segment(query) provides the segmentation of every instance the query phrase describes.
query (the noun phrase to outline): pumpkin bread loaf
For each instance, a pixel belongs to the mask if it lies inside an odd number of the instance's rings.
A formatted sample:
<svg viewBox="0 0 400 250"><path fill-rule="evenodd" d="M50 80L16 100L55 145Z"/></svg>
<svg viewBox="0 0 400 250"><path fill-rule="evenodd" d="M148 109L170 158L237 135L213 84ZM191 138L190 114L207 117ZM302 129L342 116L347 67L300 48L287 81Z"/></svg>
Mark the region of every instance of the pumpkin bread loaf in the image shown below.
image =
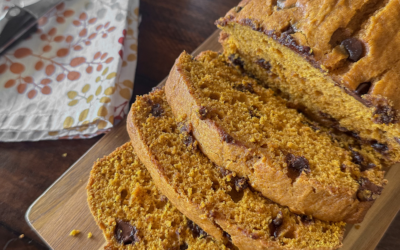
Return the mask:
<svg viewBox="0 0 400 250"><path fill-rule="evenodd" d="M323 2L315 0L277 0L244 0L236 7L229 11L224 18L219 19L216 23L223 32L220 39L223 45L225 54L236 66L245 70L259 79L267 86L281 91L283 96L296 105L306 113L351 134L363 143L371 145L389 163L400 162L400 2L396 0L354 0L344 1L328 0Z"/></svg>
<svg viewBox="0 0 400 250"><path fill-rule="evenodd" d="M87 189L89 207L98 225L102 230L108 243L105 249L132 249L153 250L166 249L177 250L190 249L194 250L201 249L228 249L226 246L214 240L199 227L182 214L169 202L167 198L158 191L149 173L134 153L130 143L126 143L107 156L97 161L92 169Z"/></svg>
<svg viewBox="0 0 400 250"><path fill-rule="evenodd" d="M297 215L290 212L288 208L276 204L250 189L247 183L247 179L239 177L235 173L216 166L198 149L199 144L192 135L192 127L179 118L175 119L170 107L166 101L164 90L158 89L147 95L137 98L130 111L127 122L127 128L136 153L149 171L155 183L159 188L179 210L196 223L208 233L221 241L231 241L240 249L335 249L340 246L345 223L341 222L324 222L308 216Z"/></svg>
<svg viewBox="0 0 400 250"><path fill-rule="evenodd" d="M348 149L343 148L327 134L314 129L305 117L294 109L287 108L287 102L272 91L258 85L256 80L244 75L234 67L229 66L223 55L208 51L201 54L195 59L184 52L177 60L169 75L165 89L167 100L175 116L185 118L193 127L193 134L199 143L202 151L216 164L236 173L241 177L249 179L249 184L268 198L282 205L289 207L292 212L309 215L322 220L331 221L344 221L350 223L360 222L381 191L386 181L380 164L373 155L363 155L366 151L360 152L354 148Z"/></svg>

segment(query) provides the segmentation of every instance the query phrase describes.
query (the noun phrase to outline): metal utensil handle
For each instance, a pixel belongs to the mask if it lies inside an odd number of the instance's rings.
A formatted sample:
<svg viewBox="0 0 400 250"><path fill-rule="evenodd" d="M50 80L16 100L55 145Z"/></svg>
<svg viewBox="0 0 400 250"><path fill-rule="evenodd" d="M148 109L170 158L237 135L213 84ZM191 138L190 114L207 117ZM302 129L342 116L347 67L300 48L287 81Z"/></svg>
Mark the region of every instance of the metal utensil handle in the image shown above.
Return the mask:
<svg viewBox="0 0 400 250"><path fill-rule="evenodd" d="M22 8L18 7L19 6L15 6L10 8L4 18L0 20L0 53L7 47L12 43L19 38L29 30L36 24L37 20L32 14Z"/></svg>

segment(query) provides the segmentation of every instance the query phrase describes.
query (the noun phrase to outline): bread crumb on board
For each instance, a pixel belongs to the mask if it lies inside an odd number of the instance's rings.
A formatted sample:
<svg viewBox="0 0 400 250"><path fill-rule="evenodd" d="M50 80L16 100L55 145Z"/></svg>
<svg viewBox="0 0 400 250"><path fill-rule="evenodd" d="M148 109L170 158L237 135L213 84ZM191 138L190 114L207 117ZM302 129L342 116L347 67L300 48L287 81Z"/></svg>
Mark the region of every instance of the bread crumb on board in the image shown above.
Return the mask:
<svg viewBox="0 0 400 250"><path fill-rule="evenodd" d="M25 238L24 237L24 234L22 234L18 237L21 239Z"/></svg>
<svg viewBox="0 0 400 250"><path fill-rule="evenodd" d="M87 238L92 238L92 236L93 236L91 232L89 232L87 236Z"/></svg>
<svg viewBox="0 0 400 250"><path fill-rule="evenodd" d="M79 234L80 232L80 230L77 230L75 229L71 231L69 235L71 236L75 236Z"/></svg>
<svg viewBox="0 0 400 250"><path fill-rule="evenodd" d="M62 157L66 157L67 155L67 153L63 153L62 156Z"/></svg>

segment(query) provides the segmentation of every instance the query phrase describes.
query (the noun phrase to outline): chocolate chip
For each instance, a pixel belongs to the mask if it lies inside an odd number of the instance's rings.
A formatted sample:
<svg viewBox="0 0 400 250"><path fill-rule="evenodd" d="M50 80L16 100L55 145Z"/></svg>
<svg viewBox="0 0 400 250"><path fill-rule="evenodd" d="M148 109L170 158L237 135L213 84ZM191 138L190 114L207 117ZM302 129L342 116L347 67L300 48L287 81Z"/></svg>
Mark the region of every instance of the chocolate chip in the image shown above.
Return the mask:
<svg viewBox="0 0 400 250"><path fill-rule="evenodd" d="M227 238L229 242L232 242L232 239L230 234L224 231L223 232L223 237Z"/></svg>
<svg viewBox="0 0 400 250"><path fill-rule="evenodd" d="M260 234L255 232L256 233L251 233L250 236L252 239L259 239L261 237Z"/></svg>
<svg viewBox="0 0 400 250"><path fill-rule="evenodd" d="M277 238L279 235L279 229L280 227L283 223L283 217L282 212L279 212L276 217L272 220L270 224L269 223L270 236L274 236L272 237Z"/></svg>
<svg viewBox="0 0 400 250"><path fill-rule="evenodd" d="M189 122L189 124L184 124L184 125L180 127L179 131L182 133L192 133L192 126Z"/></svg>
<svg viewBox="0 0 400 250"><path fill-rule="evenodd" d="M387 124L396 123L398 120L398 114L396 110L387 98L380 96L373 95L367 94L369 95L364 95L363 99L366 105L370 107L375 107L375 109L373 114L374 116L373 121L378 124Z"/></svg>
<svg viewBox="0 0 400 250"><path fill-rule="evenodd" d="M345 164L341 164L340 169L342 172L346 172L345 171L347 167Z"/></svg>
<svg viewBox="0 0 400 250"><path fill-rule="evenodd" d="M308 225L312 223L314 221L311 216L303 215L300 216L300 217L303 224Z"/></svg>
<svg viewBox="0 0 400 250"><path fill-rule="evenodd" d="M305 157L301 156L296 156L290 153L286 155L286 162L288 166L288 175L293 181L300 176L302 172L308 173L311 171L310 168L308 160Z"/></svg>
<svg viewBox="0 0 400 250"><path fill-rule="evenodd" d="M394 138L397 143L400 144L400 138Z"/></svg>
<svg viewBox="0 0 400 250"><path fill-rule="evenodd" d="M348 59L354 62L356 62L362 57L363 51L363 44L359 39L355 38L349 38L347 39L346 39L341 43L349 54L349 55Z"/></svg>
<svg viewBox="0 0 400 250"><path fill-rule="evenodd" d="M201 106L199 110L200 119L202 119L200 120L206 119L208 111L207 111L206 107L202 106Z"/></svg>
<svg viewBox="0 0 400 250"><path fill-rule="evenodd" d="M264 59L259 59L256 61L256 65L257 64L261 67L268 71L270 71L271 67L271 64L267 61Z"/></svg>
<svg viewBox="0 0 400 250"><path fill-rule="evenodd" d="M239 192L245 190L249 186L246 178L244 177L240 177L236 176L231 179L233 180L235 187L236 191Z"/></svg>
<svg viewBox="0 0 400 250"><path fill-rule="evenodd" d="M155 104L154 104L151 109L151 112L154 117L160 117L162 114L164 112L162 107L161 104L157 104L159 103Z"/></svg>
<svg viewBox="0 0 400 250"><path fill-rule="evenodd" d="M222 136L223 141L227 142L228 143L233 143L234 141L233 137L228 134L224 132Z"/></svg>
<svg viewBox="0 0 400 250"><path fill-rule="evenodd" d="M240 6L236 6L234 9L236 13L238 13L244 8Z"/></svg>
<svg viewBox="0 0 400 250"><path fill-rule="evenodd" d="M208 235L205 231L192 221L188 219L187 224L188 227L192 232L194 238L203 237L209 236Z"/></svg>
<svg viewBox="0 0 400 250"><path fill-rule="evenodd" d="M361 171L365 171L369 169L375 168L377 166L373 163L370 163L366 164L365 166L365 164L361 166L361 170L360 168Z"/></svg>
<svg viewBox="0 0 400 250"><path fill-rule="evenodd" d="M251 117L254 117L259 118L261 117L257 114L256 110L249 109L249 113Z"/></svg>
<svg viewBox="0 0 400 250"><path fill-rule="evenodd" d="M370 181L369 179L365 178L361 178L360 181L360 186L358 191L357 192L357 198L361 201L372 201L376 199L381 193L383 189L383 187L378 186Z"/></svg>
<svg viewBox="0 0 400 250"><path fill-rule="evenodd" d="M361 96L367 94L371 86L371 82L363 82L365 83L361 83L354 92L356 95Z"/></svg>
<svg viewBox="0 0 400 250"><path fill-rule="evenodd" d="M155 92L155 91L163 89L163 86L155 86L157 87L153 87L151 91L151 92Z"/></svg>
<svg viewBox="0 0 400 250"><path fill-rule="evenodd" d="M232 54L228 56L228 58L231 62L233 66L237 66L241 68L243 68L244 64L243 60L239 57L235 57L237 56L234 54Z"/></svg>
<svg viewBox="0 0 400 250"><path fill-rule="evenodd" d="M180 245L179 250L184 250L188 249L188 246L186 242L184 242L184 243Z"/></svg>
<svg viewBox="0 0 400 250"><path fill-rule="evenodd" d="M351 149L352 157L352 161L357 164L360 165L362 165L364 162L364 157L358 152Z"/></svg>
<svg viewBox="0 0 400 250"><path fill-rule="evenodd" d="M377 141L373 141L371 144L372 147L378 152L382 154L387 153L387 152L389 149L387 145L386 144L378 143Z"/></svg>
<svg viewBox="0 0 400 250"><path fill-rule="evenodd" d="M165 202L169 201L168 200L168 198L166 196L162 195L160 197L160 201Z"/></svg>
<svg viewBox="0 0 400 250"><path fill-rule="evenodd" d="M219 170L223 177L227 176L232 174L232 172L222 167L218 167Z"/></svg>
<svg viewBox="0 0 400 250"><path fill-rule="evenodd" d="M136 243L134 242L139 242L139 238L137 234L137 230L135 226L133 226L127 222L122 220L118 220L116 226L114 234L117 241L122 244L126 245Z"/></svg>
<svg viewBox="0 0 400 250"><path fill-rule="evenodd" d="M247 92L245 91L252 93L254 93L254 91L252 83L247 83L245 84L239 84L234 87L237 90L243 92Z"/></svg>

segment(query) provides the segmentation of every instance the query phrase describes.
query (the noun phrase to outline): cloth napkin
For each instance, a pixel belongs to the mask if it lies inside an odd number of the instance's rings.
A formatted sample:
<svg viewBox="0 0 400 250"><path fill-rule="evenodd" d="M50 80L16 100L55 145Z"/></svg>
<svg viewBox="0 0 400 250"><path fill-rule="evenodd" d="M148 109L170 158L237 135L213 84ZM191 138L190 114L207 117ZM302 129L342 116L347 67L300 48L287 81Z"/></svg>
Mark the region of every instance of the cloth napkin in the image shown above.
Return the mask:
<svg viewBox="0 0 400 250"><path fill-rule="evenodd" d="M89 138L108 131L127 114L129 101L132 94L137 57L137 48L139 0L70 0L62 3L44 17L39 20L39 30L28 39L20 43L0 58L0 141L27 141L82 138ZM0 17L12 4L12 0L0 1Z"/></svg>

